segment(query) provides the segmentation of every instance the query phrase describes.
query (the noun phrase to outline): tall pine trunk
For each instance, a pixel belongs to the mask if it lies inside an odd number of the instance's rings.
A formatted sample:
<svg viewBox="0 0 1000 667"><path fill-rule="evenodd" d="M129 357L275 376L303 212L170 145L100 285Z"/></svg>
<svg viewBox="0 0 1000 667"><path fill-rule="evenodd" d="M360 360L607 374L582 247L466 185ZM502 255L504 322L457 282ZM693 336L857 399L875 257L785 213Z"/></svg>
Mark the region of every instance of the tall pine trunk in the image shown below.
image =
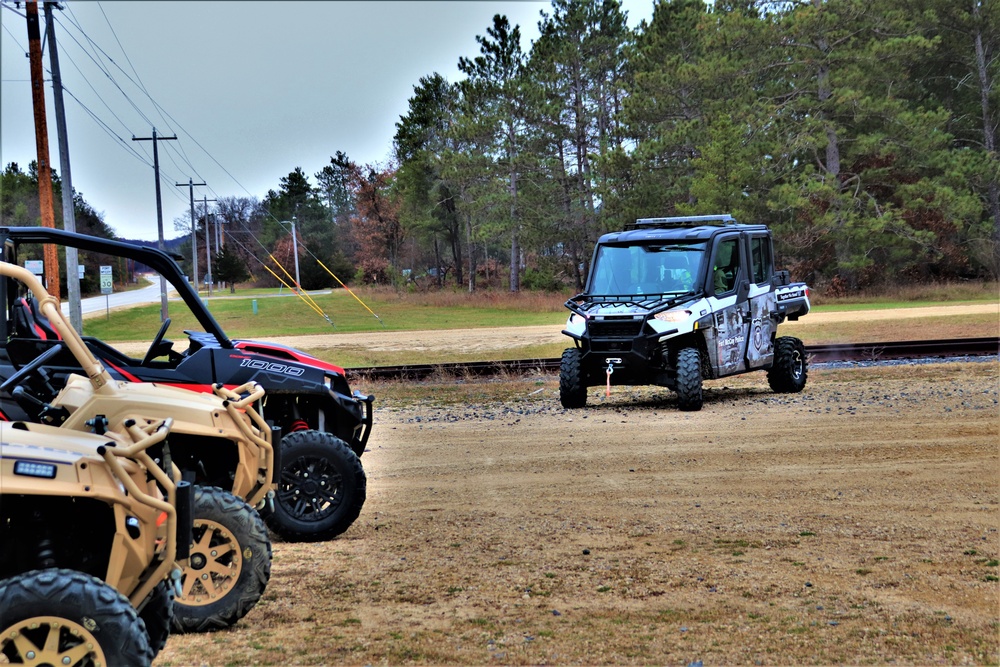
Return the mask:
<svg viewBox="0 0 1000 667"><path fill-rule="evenodd" d="M471 293L476 291L476 273L477 269L476 262L476 254L472 231L472 219L471 214L466 213L466 237L468 249L469 272L468 273L468 291Z"/></svg>
<svg viewBox="0 0 1000 667"><path fill-rule="evenodd" d="M510 169L509 176L511 201L510 208L510 213L512 225L511 242L510 275L510 292L520 292L520 259L519 226L517 208L517 199L518 191L517 172L515 166L514 151L511 147L510 156ZM514 147L514 128L509 127L509 146Z"/></svg>
<svg viewBox="0 0 1000 667"><path fill-rule="evenodd" d="M991 160L997 161L995 129L993 125L989 97L992 87L987 67L987 62L982 37L982 27L979 0L971 0L974 25L974 36L977 72L980 84L980 95L985 148ZM990 211L993 217L993 268L994 273L1000 273L1000 187L994 177L988 185L988 195Z"/></svg>
<svg viewBox="0 0 1000 667"><path fill-rule="evenodd" d="M435 261L434 276L436 285L439 289L443 287L442 277L440 269L441 263L440 253L438 239L436 233L433 237L433 246Z"/></svg>
<svg viewBox="0 0 1000 667"><path fill-rule="evenodd" d="M834 191L831 207L834 218L834 247L837 264L837 273L850 290L856 288L856 275L848 267L851 261L851 246L842 209L842 193L841 162L839 140L834 120L830 116L829 110L825 108L825 104L833 95L829 67L825 59L830 54L830 47L825 38L819 37L815 44L823 60L817 69L817 94L819 105L819 112L827 139L824 168L825 174L824 179ZM812 0L817 7L821 4L823 0Z"/></svg>

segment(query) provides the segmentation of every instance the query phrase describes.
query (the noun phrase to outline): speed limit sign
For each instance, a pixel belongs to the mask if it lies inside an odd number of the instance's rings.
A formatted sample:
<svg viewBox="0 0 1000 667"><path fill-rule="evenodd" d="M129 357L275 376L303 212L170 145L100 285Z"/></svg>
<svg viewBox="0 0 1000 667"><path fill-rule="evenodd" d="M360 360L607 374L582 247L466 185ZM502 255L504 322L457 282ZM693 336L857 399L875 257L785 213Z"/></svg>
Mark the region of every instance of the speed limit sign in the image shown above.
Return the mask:
<svg viewBox="0 0 1000 667"><path fill-rule="evenodd" d="M113 293L113 283L112 266L101 265L100 268L100 281L101 293L106 295Z"/></svg>

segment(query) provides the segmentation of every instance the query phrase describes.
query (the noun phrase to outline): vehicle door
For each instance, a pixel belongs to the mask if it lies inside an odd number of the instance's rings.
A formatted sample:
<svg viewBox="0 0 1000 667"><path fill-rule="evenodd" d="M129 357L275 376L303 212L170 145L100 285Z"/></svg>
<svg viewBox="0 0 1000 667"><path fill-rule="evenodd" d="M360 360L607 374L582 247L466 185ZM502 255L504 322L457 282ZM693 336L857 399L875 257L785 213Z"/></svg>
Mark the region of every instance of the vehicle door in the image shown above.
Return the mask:
<svg viewBox="0 0 1000 667"><path fill-rule="evenodd" d="M750 318L746 356L747 367L750 369L770 366L773 360L774 348L774 334L776 327L776 302L772 280L773 270L771 237L765 232L747 234L749 264L748 268L749 282L748 298L750 309Z"/></svg>
<svg viewBox="0 0 1000 667"><path fill-rule="evenodd" d="M714 340L710 336L706 341L717 378L747 370L746 353L751 314L749 296L749 285L743 239L739 232L717 236L713 245L708 286L707 290L715 319Z"/></svg>

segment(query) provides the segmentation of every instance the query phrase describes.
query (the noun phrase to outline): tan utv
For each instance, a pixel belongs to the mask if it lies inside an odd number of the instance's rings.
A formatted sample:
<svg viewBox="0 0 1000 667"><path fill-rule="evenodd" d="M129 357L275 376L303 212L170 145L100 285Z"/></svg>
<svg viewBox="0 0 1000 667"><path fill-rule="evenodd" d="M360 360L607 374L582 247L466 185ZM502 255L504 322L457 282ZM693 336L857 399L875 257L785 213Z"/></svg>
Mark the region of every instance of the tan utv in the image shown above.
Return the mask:
<svg viewBox="0 0 1000 667"><path fill-rule="evenodd" d="M75 431L122 432L128 419L173 419L170 442L172 461L195 486L193 506L193 541L189 558L182 562L181 592L174 605L173 628L180 632L218 629L231 626L253 608L265 590L271 569L271 545L265 524L255 509L273 497L276 446L272 447L273 431L253 407L265 394L256 382L233 388L216 386L214 395L148 383L116 382L98 362L66 319L54 297L49 295L34 275L20 267L0 261L0 276L18 281L34 295L42 313L59 334L60 340L0 384L0 392L8 393L37 421ZM72 354L85 376L72 374L57 394L49 384L45 368L48 361L66 350Z"/></svg>
<svg viewBox="0 0 1000 667"><path fill-rule="evenodd" d="M131 422L122 434L110 432L102 436L24 422L0 423L0 663L39 665L148 665L165 644L169 632L173 590L181 574L175 557L185 556L191 533L191 486L174 480L180 473L171 467L170 476L149 456L152 448L170 454L165 439L171 427L168 420L150 423Z"/></svg>

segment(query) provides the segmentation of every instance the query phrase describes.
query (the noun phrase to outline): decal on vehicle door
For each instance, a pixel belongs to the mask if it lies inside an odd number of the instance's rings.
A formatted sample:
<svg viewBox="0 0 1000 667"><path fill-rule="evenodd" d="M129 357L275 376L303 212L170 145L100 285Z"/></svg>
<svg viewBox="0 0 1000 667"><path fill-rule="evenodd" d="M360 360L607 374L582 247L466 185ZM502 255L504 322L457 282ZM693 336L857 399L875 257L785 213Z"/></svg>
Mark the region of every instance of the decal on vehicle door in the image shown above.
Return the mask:
<svg viewBox="0 0 1000 667"><path fill-rule="evenodd" d="M745 362L744 351L747 345L749 312L749 302L744 302L728 307L716 314L719 372L720 376L728 375L745 370Z"/></svg>
<svg viewBox="0 0 1000 667"><path fill-rule="evenodd" d="M775 309L775 298L773 293L769 292L751 299L750 343L747 347L747 364L750 369L762 366L770 362L773 356L773 347L772 338L774 322L772 315Z"/></svg>

